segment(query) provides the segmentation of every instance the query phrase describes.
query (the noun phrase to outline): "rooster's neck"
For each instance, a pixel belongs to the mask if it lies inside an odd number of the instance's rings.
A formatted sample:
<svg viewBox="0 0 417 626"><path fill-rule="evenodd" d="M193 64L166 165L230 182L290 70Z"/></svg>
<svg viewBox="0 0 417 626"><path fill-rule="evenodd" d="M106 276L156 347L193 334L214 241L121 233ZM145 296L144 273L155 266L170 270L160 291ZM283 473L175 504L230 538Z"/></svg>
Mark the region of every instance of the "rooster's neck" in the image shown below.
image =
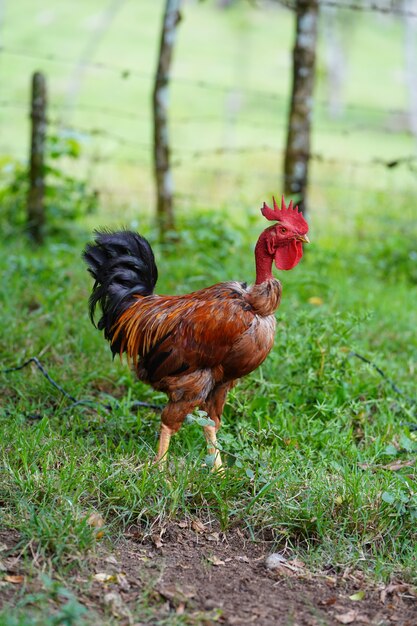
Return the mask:
<svg viewBox="0 0 417 626"><path fill-rule="evenodd" d="M256 282L257 285L273 279L272 270L273 256L268 252L266 236L265 230L260 236L255 247Z"/></svg>

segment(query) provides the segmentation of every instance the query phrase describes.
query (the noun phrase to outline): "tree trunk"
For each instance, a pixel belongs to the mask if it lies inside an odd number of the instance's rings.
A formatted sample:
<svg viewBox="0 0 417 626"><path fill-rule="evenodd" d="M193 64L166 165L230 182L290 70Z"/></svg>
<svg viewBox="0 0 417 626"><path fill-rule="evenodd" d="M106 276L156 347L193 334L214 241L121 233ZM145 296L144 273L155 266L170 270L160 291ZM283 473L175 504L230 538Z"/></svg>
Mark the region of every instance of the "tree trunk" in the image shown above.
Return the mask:
<svg viewBox="0 0 417 626"><path fill-rule="evenodd" d="M45 218L44 197L44 157L46 126L46 83L44 75L39 72L33 73L32 82L31 109L31 123L32 125L31 136L30 168L29 173L29 188L27 204L27 226L30 237L38 244L43 243L44 235Z"/></svg>
<svg viewBox="0 0 417 626"><path fill-rule="evenodd" d="M293 52L293 78L291 103L289 115L288 129L284 169L284 194L293 196L297 202L301 211L305 214L307 207L307 192L308 170L310 151L310 129L313 106L313 93L314 87L318 13L318 0L296 0L295 8L296 14L296 37Z"/></svg>
<svg viewBox="0 0 417 626"><path fill-rule="evenodd" d="M175 226L173 208L173 181L170 166L170 151L168 129L169 78L173 52L176 40L177 26L180 20L180 12L181 0L166 0L162 29L158 62L153 94L154 130L154 167L157 196L157 223L161 240L164 240L167 230L173 230Z"/></svg>

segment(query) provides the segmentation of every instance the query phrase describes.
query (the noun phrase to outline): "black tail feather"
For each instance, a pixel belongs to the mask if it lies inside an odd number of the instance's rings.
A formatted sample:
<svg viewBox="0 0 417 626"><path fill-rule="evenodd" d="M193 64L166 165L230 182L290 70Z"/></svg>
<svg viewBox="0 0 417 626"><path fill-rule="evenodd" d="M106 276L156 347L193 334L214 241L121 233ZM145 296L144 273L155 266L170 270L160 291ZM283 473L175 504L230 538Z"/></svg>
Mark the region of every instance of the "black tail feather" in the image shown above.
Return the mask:
<svg viewBox="0 0 417 626"><path fill-rule="evenodd" d="M89 301L89 309L91 321L95 326L95 313L96 307L99 303L103 314L96 327L104 331L105 338L112 342L114 324L122 313L134 302L137 295L146 296L152 294L157 281L158 273L151 247L147 240L139 234L127 230L118 232L102 231L96 231L94 243L87 244L83 257L88 266L88 269L95 281ZM113 353L117 353L120 348L117 341L111 345Z"/></svg>

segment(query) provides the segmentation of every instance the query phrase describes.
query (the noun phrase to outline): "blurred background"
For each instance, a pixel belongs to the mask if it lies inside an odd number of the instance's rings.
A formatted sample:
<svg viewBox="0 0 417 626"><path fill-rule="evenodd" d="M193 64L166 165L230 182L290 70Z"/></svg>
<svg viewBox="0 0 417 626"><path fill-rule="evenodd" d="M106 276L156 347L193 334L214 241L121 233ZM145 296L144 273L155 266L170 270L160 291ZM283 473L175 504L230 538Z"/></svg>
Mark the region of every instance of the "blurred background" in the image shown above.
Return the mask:
<svg viewBox="0 0 417 626"><path fill-rule="evenodd" d="M99 205L101 224L153 225L156 203L153 163L153 107L152 100L166 0L87 0L75 4L69 0L0 0L0 191L5 232L12 234L16 226L25 222L26 173L30 147L31 80L34 70L43 72L47 88L46 201L49 223L85 216ZM237 214L257 211L261 203L284 190L284 162L292 88L293 52L297 26L297 2L228 0L185 1L181 3L170 69L168 117L171 174L174 186L173 206L176 213L227 208ZM312 44L315 51L314 91L311 99L308 200L309 218L320 235L339 233L360 236L365 212L377 213L383 198L388 198L398 219L414 220L417 185L417 5L416 0L324 1L318 3L317 39Z"/></svg>

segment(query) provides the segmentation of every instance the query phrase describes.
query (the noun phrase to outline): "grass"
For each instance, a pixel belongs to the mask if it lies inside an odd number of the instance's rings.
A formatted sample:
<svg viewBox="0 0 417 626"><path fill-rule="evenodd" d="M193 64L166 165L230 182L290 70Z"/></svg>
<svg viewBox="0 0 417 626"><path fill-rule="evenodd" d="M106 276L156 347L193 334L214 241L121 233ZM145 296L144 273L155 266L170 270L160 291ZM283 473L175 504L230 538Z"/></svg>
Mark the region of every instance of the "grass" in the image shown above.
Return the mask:
<svg viewBox="0 0 417 626"><path fill-rule="evenodd" d="M337 234L331 244L317 237L300 267L282 277L284 290L275 346L267 362L230 393L219 441L229 464L225 477L212 476L202 465L206 453L201 430L196 424L185 425L171 446L170 483L150 462L155 449L158 419L151 410L130 411L131 399L163 401L163 397L137 382L124 365L112 361L101 335L91 327L85 310L90 283L79 258L87 233L65 243L51 242L43 250L33 250L18 239L2 249L4 317L1 345L3 366L13 365L36 353L56 380L75 396L108 402L109 395L120 399L111 412L70 405L34 368L2 375L1 440L2 502L1 525L19 529L23 545L32 545L41 561L60 576L85 560L97 544L97 531L86 522L91 512L98 512L106 522L104 542L119 535L131 524L138 524L146 534L157 524L184 517L217 518L223 530L240 525L254 537L273 537L278 547L286 544L313 568L355 566L379 581L395 573L415 582L417 500L414 491L417 442L408 424L415 423L415 407L361 361L347 357L353 349L377 362L408 396L414 396L416 288L412 251L416 234L405 230L408 222L396 221L395 232L384 238L385 220L391 220L389 205L376 221L369 211L362 225L370 238L351 242L342 255L337 249ZM182 242L162 247L155 244L160 268L160 293L189 291L214 281L253 276L252 242L254 229L262 228L259 218L246 217L251 227L227 225L226 219L201 213L182 219Z"/></svg>
<svg viewBox="0 0 417 626"><path fill-rule="evenodd" d="M176 57L172 104L172 130L177 162L175 174L181 241L161 247L150 227L151 185L149 139L151 135L149 107L150 78L88 69L72 122L78 128L105 127L124 139L121 143L99 134L80 133L86 157L78 167L101 192L99 211L54 234L43 249L32 249L17 231L0 248L2 319L0 342L1 367L13 366L37 354L53 378L75 397L106 403L116 398L112 411L73 406L32 367L0 376L0 527L18 529L27 577L37 580L43 572L40 595L34 599L24 587L17 609L0 611L0 626L59 624L59 611L67 611L67 624L98 623L94 613L79 614L78 583L72 578L77 567L88 577L99 545L110 545L133 523L146 533L169 520L191 517L216 519L224 530L239 526L255 538L265 537L299 555L311 569L358 567L375 580L387 580L394 574L415 582L417 500L415 493L415 406L415 374L417 349L416 234L413 215L416 187L415 172L399 167L359 166L373 158L387 160L413 152L413 140L406 132L386 133L390 110L404 108L406 90L397 86L401 34L395 21L382 21L376 29L372 17L357 17L349 50L346 111L340 120L329 120L325 106L324 40L320 44L313 150L337 159L336 163L313 161L311 176L311 247L300 266L282 276L284 291L274 349L266 362L229 394L219 441L229 465L225 477L212 476L202 465L207 452L199 425L185 425L172 444L169 482L151 465L160 418L149 410L130 411L132 399L163 403L165 398L135 380L126 365L111 361L109 348L87 318L87 301L91 284L79 255L94 226L127 224L145 233L154 245L160 272L159 293L182 293L226 279L253 280L254 272L252 248L263 225L257 208L276 188L284 137L292 25L289 12L244 10L219 13L208 3L188 4ZM42 38L27 21L24 1L8 5L3 47L76 60L89 36L88 25L99 9L96 0L77 6L78 37L68 37L68 19L74 15L74 5L63 0L52 11L36 13ZM49 73L51 112L61 113L72 65L9 55L3 52L0 81L8 86L8 97L20 103L2 129L2 163L27 152L26 103L29 72L39 67ZM158 3L127 3L93 59L152 74L160 15ZM246 91L234 126L226 124L227 91L235 79ZM226 146L261 146L266 144L274 149L194 158L194 150ZM375 362L405 393L400 396L369 366L348 354L354 350ZM87 522L94 511L105 519L104 536ZM152 599L143 597L140 613L152 622ZM202 72L206 81L225 85L225 89L198 87ZM105 107L137 112L137 118L111 114ZM244 47L246 75L238 74ZM369 76L384 76L384 82L369 81ZM50 605L58 599L60 609L50 612Z"/></svg>

